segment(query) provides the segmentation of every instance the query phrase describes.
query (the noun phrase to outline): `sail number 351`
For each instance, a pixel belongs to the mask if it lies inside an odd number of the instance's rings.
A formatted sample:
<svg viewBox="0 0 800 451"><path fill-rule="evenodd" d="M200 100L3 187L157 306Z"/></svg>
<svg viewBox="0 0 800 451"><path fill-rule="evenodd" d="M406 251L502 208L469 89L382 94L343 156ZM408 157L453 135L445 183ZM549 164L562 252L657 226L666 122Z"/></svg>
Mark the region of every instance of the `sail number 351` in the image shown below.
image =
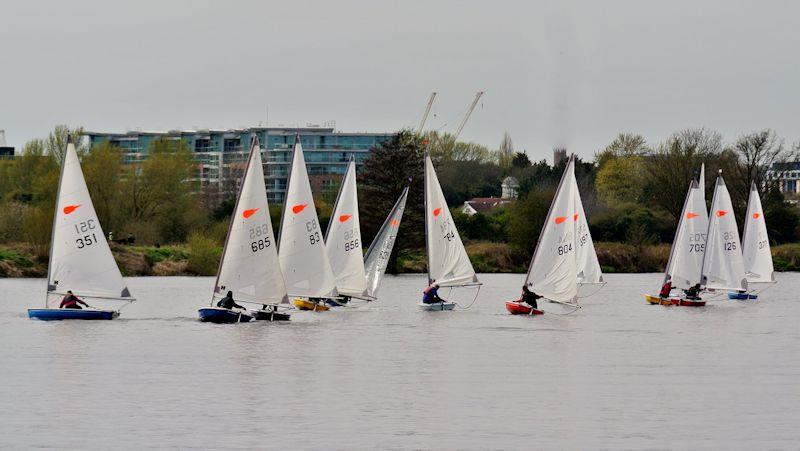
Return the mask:
<svg viewBox="0 0 800 451"><path fill-rule="evenodd" d="M96 228L96 223L94 219L88 219L88 220L80 222L74 225L76 232L79 236L76 240L76 243L79 250L98 242L94 232L89 233Z"/></svg>

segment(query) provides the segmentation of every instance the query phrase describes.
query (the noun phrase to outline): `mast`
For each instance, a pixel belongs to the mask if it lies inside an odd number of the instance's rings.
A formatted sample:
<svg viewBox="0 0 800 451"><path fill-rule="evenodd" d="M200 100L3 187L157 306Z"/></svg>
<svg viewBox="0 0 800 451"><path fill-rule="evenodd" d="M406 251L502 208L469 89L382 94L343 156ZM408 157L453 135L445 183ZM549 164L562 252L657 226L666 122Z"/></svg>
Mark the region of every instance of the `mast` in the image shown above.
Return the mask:
<svg viewBox="0 0 800 451"><path fill-rule="evenodd" d="M706 265L708 257L708 251L711 228L714 222L713 217L714 213L713 210L710 212L706 236L706 249L703 256L703 262L701 266L701 285L705 287L707 284L707 278L705 274ZM718 188L719 187L722 174L722 169L719 169L718 175L717 179L715 183L715 188L712 197L712 201L711 205L712 209L716 204L716 200Z"/></svg>
<svg viewBox="0 0 800 451"><path fill-rule="evenodd" d="M695 186L696 182L693 180L689 184L689 189L685 198L683 207L681 211L678 224L668 260L665 270L664 278L662 285L667 282L667 278L671 276L670 273L671 266L675 253L676 246L679 245L677 239L681 231L684 220L684 217L687 211L688 202L691 195L691 191ZM703 200L703 204L705 205L705 200Z"/></svg>
<svg viewBox="0 0 800 451"><path fill-rule="evenodd" d="M426 266L427 270L428 286L431 284L430 269L430 237L428 227L428 216L429 212L428 203L428 182L427 160L430 158L426 148L424 155L424 169L423 174L424 196L425 228L426 244L426 252L427 262Z"/></svg>
<svg viewBox="0 0 800 451"><path fill-rule="evenodd" d="M326 245L327 245L328 237L331 227L342 193L347 175L351 164L354 164L354 156L351 154L344 174L342 178L335 202L331 211L331 217L328 222L326 229L325 238Z"/></svg>
<svg viewBox="0 0 800 451"><path fill-rule="evenodd" d="M296 132L295 139L295 143L293 147L287 179L286 188L284 194L283 205L281 215L280 228L278 234L276 248L280 252L280 246L281 238L285 224L286 208L287 210L286 201L291 183L292 167L294 164L294 156L297 151L297 146L300 141L299 132Z"/></svg>
<svg viewBox="0 0 800 451"><path fill-rule="evenodd" d="M217 289L221 272L227 251L233 225L239 204L246 180L249 169L252 163L253 155L256 150L260 152L258 136L254 133L251 138L251 148L248 156L248 160L244 171L244 175L241 186L238 192L232 215L230 220L225 242L218 267L213 291L212 292L211 305L213 308L214 300L214 295Z"/></svg>
<svg viewBox="0 0 800 451"><path fill-rule="evenodd" d="M58 206L60 201L63 178L66 164L66 157L62 158L56 199L54 209L53 222L52 222L50 243L49 250L48 264L47 285L45 299L45 308L48 308L48 296L51 290L50 286L53 264L52 266L52 261L54 245L54 240L56 229L58 214ZM65 157L70 144L73 144L72 136L68 133L67 140L67 146L65 149Z"/></svg>

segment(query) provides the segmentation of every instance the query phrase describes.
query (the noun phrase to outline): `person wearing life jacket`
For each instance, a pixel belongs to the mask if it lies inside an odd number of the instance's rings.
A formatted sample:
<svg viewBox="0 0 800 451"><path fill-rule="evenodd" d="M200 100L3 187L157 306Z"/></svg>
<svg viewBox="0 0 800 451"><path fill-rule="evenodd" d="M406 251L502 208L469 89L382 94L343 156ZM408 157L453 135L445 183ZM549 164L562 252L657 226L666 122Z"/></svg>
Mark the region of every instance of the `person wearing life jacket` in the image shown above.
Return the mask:
<svg viewBox="0 0 800 451"><path fill-rule="evenodd" d="M668 277L666 281L662 287L659 294L660 298L665 299L669 297L672 290L672 284L671 277Z"/></svg>
<svg viewBox="0 0 800 451"><path fill-rule="evenodd" d="M217 307L228 309L239 308L244 310L244 307L234 302L232 291L228 291L226 297L222 298L217 304Z"/></svg>
<svg viewBox="0 0 800 451"><path fill-rule="evenodd" d="M422 303L427 304L441 303L445 302L438 294L439 285L433 281L423 292L423 296Z"/></svg>
<svg viewBox="0 0 800 451"><path fill-rule="evenodd" d="M527 304L534 309L538 310L537 299L541 298L542 296L535 293L529 290L527 284L522 287L522 295L519 301Z"/></svg>
<svg viewBox="0 0 800 451"><path fill-rule="evenodd" d="M60 308L67 309L82 309L79 304L81 304L86 307L90 306L82 300L74 295L72 291L68 290L66 295L62 300L60 304Z"/></svg>
<svg viewBox="0 0 800 451"><path fill-rule="evenodd" d="M701 290L700 288L700 284L699 283L695 285L684 291L685 294L687 299L692 300L700 300L699 294Z"/></svg>

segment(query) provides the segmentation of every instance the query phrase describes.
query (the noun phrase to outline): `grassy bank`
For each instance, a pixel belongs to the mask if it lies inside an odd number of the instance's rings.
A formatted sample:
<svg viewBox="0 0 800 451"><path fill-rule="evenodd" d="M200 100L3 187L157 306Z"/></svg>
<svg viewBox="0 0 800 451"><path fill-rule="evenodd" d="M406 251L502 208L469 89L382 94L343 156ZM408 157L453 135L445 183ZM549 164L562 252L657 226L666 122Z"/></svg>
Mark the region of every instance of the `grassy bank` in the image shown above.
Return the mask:
<svg viewBox="0 0 800 451"><path fill-rule="evenodd" d="M192 236L187 244L157 247L112 245L112 251L124 276L172 276L185 275L214 276L217 270L221 249L213 240L199 236ZM666 244L639 246L621 243L599 242L595 244L602 270L606 273L662 272L668 259L670 246ZM482 273L521 273L526 271L531 253L517 250L505 243L481 242L470 242L466 247L476 271ZM45 277L47 273L47 252L25 244L0 245L0 277ZM800 271L800 243L776 246L772 248L774 264L777 271ZM398 257L398 273L422 273L427 270L424 249L401 253Z"/></svg>

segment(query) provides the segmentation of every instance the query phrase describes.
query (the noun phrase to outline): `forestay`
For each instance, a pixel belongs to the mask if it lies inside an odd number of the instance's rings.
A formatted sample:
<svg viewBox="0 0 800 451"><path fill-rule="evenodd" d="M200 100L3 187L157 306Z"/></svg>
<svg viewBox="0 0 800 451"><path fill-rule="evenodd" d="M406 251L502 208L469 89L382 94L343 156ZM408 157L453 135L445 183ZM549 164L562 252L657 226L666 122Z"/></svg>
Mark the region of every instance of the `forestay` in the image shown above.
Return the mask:
<svg viewBox="0 0 800 451"><path fill-rule="evenodd" d="M367 295L372 298L377 298L377 294L381 280L387 267L394 245L402 218L407 198L408 189L406 186L373 240L364 258L367 284Z"/></svg>
<svg viewBox="0 0 800 451"><path fill-rule="evenodd" d="M425 210L427 250L429 281L434 282L441 286L460 286L479 283L449 210L430 157L426 153L425 158Z"/></svg>
<svg viewBox="0 0 800 451"><path fill-rule="evenodd" d="M216 297L224 297L229 290L233 292L236 300L240 301L275 305L288 302L288 297L278 258L277 248L273 232L266 192L260 147L257 137L253 137L249 156L244 176L230 225L215 285L214 293Z"/></svg>
<svg viewBox="0 0 800 451"><path fill-rule="evenodd" d="M708 289L747 290L747 285L743 261L742 251L730 196L721 174L717 178L713 197L707 237L707 242L702 269L702 283Z"/></svg>
<svg viewBox="0 0 800 451"><path fill-rule="evenodd" d="M48 272L48 293L62 294L69 290L81 297L133 300L116 263L96 214L80 165L74 144L70 141L67 146L62 165L53 224ZM49 307L58 307L59 298L48 296Z"/></svg>
<svg viewBox="0 0 800 451"><path fill-rule="evenodd" d="M774 270L769 240L762 206L756 185L753 182L751 186L742 240L743 244L743 258L746 277L749 283L769 283L774 282Z"/></svg>
<svg viewBox="0 0 800 451"><path fill-rule="evenodd" d="M365 273L360 227L356 180L356 169L354 160L351 158L341 185L328 226L325 238L325 243L331 266L336 282L338 293L342 295L363 298L367 297L367 281Z"/></svg>
<svg viewBox="0 0 800 451"><path fill-rule="evenodd" d="M337 293L335 281L324 243L314 203L301 145L298 136L294 149L291 169L287 183L286 197L284 203L279 240L279 260L289 294L302 297L336 297Z"/></svg>
<svg viewBox="0 0 800 451"><path fill-rule="evenodd" d="M578 292L578 267L576 239L576 224L579 218L579 214L576 209L577 189L574 172L574 156L570 158L560 181L538 240L525 282L530 290L550 300L567 303L574 303Z"/></svg>
<svg viewBox="0 0 800 451"><path fill-rule="evenodd" d="M665 277L672 277L672 286L676 288L687 289L701 282L701 273L706 244L706 236L708 229L708 217L704 197L697 181L691 180L681 214L666 270Z"/></svg>

